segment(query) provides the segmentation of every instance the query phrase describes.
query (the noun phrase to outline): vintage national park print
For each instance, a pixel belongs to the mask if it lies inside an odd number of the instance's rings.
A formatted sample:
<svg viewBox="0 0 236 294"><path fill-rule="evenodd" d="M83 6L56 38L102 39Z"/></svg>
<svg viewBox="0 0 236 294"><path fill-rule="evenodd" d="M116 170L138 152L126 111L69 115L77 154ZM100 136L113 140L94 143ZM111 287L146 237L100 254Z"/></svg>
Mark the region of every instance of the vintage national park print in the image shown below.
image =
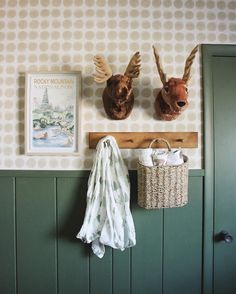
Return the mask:
<svg viewBox="0 0 236 294"><path fill-rule="evenodd" d="M26 130L26 152L29 153L60 154L77 153L78 151L78 105L80 81L80 77L79 73L33 73L27 75L26 102L26 120L25 124Z"/></svg>

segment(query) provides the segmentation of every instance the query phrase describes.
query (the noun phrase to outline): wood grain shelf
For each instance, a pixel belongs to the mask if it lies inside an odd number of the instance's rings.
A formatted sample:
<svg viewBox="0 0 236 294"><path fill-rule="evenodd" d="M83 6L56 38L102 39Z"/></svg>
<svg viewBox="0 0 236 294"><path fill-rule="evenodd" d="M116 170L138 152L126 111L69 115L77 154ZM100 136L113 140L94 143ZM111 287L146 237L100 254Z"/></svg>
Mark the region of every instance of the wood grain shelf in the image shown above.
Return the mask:
<svg viewBox="0 0 236 294"><path fill-rule="evenodd" d="M198 132L89 132L89 148L94 149L100 139L104 137L109 135L113 136L116 140L119 148L126 149L132 149L147 148L153 139L161 137L169 141L171 147L176 148L180 147L185 148L198 148ZM154 143L152 147L157 148L162 148L167 147L162 143Z"/></svg>

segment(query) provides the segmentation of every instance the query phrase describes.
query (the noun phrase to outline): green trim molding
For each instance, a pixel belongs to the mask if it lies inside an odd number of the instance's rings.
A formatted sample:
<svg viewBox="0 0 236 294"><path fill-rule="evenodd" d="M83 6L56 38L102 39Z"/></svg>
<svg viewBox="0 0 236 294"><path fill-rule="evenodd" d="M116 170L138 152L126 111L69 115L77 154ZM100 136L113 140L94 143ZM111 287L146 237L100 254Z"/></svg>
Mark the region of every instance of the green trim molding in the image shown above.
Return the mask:
<svg viewBox="0 0 236 294"><path fill-rule="evenodd" d="M29 177L88 177L91 171L87 170L74 170L69 171L65 170L61 171L57 170L40 170L42 171L36 170L0 170L0 177ZM202 169L191 169L193 170L189 170L189 176L192 177L199 177L204 176L204 170ZM136 176L137 172L136 170L130 170L129 172L131 177L132 177Z"/></svg>

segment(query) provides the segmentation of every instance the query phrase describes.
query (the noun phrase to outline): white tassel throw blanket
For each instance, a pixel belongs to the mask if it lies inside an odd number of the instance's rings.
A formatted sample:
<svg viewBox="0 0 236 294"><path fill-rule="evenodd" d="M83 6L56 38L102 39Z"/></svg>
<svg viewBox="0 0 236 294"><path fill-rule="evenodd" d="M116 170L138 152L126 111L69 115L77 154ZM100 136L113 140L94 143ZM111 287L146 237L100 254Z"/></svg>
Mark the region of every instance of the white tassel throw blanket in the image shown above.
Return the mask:
<svg viewBox="0 0 236 294"><path fill-rule="evenodd" d="M98 142L96 149L96 154L92 169L88 180L87 205L83 224L77 237L86 243L92 243L92 247L93 253L102 258L105 252L105 244L115 249L123 250L136 244L136 240L134 224L130 209L130 184L128 171L121 156L121 154L114 137L110 136L107 136Z"/></svg>

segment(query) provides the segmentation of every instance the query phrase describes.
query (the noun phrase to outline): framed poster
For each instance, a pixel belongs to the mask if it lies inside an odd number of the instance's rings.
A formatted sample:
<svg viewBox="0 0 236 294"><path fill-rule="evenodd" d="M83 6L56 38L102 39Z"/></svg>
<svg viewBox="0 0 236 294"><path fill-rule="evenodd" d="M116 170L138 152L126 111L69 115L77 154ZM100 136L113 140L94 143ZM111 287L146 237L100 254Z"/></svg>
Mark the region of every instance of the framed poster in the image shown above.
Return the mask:
<svg viewBox="0 0 236 294"><path fill-rule="evenodd" d="M25 153L31 155L69 155L78 154L79 142L79 135L80 121L79 117L80 109L79 104L81 88L81 72L37 72L35 73L26 73L25 113Z"/></svg>

